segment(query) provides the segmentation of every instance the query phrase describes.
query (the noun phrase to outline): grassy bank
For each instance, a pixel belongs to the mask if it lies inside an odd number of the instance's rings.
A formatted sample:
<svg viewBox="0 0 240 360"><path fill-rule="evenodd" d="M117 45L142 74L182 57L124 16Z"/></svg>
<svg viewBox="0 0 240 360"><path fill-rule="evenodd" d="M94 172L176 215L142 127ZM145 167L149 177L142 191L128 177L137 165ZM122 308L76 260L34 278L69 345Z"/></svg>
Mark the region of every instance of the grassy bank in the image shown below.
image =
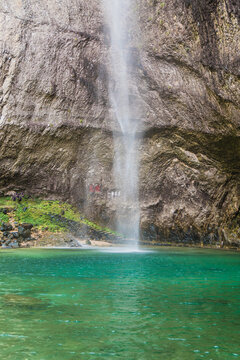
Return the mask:
<svg viewBox="0 0 240 360"><path fill-rule="evenodd" d="M28 198L24 197L21 202L13 201L11 197L0 197L0 223L8 223L9 221L13 221L19 224L24 223L31 223L36 228L40 230L47 230L51 232L63 232L67 230L63 222L56 222L56 216L60 216L67 220L71 220L83 225L86 225L91 228L98 231L102 231L109 234L116 235L114 231L108 228L99 225L89 220L85 217L74 207L67 203L57 201Z"/></svg>

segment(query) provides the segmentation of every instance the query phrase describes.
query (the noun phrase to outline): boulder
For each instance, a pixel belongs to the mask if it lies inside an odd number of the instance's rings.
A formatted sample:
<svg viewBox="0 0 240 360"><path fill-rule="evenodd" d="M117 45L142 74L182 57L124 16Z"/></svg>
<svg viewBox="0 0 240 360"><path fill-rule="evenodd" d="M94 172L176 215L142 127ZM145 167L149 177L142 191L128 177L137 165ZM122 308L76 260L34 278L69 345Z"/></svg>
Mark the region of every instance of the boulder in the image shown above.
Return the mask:
<svg viewBox="0 0 240 360"><path fill-rule="evenodd" d="M34 238L28 237L24 239L24 241L28 241L27 242L35 240Z"/></svg>
<svg viewBox="0 0 240 360"><path fill-rule="evenodd" d="M14 241L9 243L8 246L12 248L19 248L19 244L16 240Z"/></svg>
<svg viewBox="0 0 240 360"><path fill-rule="evenodd" d="M26 230L22 233L22 236L24 239L31 238L31 230L28 229Z"/></svg>
<svg viewBox="0 0 240 360"><path fill-rule="evenodd" d="M19 227L18 225L18 232L19 236L23 236L24 232L25 232L25 228L24 227L20 225Z"/></svg>
<svg viewBox="0 0 240 360"><path fill-rule="evenodd" d="M11 234L14 239L18 239L19 237L19 233L17 232L12 232Z"/></svg>
<svg viewBox="0 0 240 360"><path fill-rule="evenodd" d="M0 229L0 231L5 232L5 231L9 231L13 230L13 228L11 224L7 223L2 223L2 225Z"/></svg>
<svg viewBox="0 0 240 360"><path fill-rule="evenodd" d="M22 226L22 227L27 230L30 229L34 228L33 227L33 224L29 223L24 223L20 225Z"/></svg>
<svg viewBox="0 0 240 360"><path fill-rule="evenodd" d="M15 196L16 196L16 191L7 191L9 192L5 193L5 196L12 196L10 197Z"/></svg>
<svg viewBox="0 0 240 360"><path fill-rule="evenodd" d="M11 247L9 246L8 245L4 243L5 244L2 244L1 248L4 249L9 249Z"/></svg>
<svg viewBox="0 0 240 360"><path fill-rule="evenodd" d="M20 241L24 239L31 238L31 231L30 229L26 229L22 226L19 226L18 229L18 234L21 239Z"/></svg>

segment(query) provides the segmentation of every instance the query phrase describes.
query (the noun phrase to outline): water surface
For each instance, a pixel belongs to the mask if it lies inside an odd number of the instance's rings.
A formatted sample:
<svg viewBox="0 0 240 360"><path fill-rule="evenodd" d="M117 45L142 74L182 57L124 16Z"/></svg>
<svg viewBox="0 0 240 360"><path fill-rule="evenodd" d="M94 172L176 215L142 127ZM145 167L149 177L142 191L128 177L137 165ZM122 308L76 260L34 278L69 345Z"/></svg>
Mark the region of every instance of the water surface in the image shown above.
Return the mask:
<svg viewBox="0 0 240 360"><path fill-rule="evenodd" d="M0 256L1 281L0 294L0 358L13 360L32 359L50 360L55 359L92 359L115 359L142 360L160 359L167 360L228 359L240 358L240 254L221 251L182 249L161 249L157 251L132 253L108 252L89 250L31 250L1 251Z"/></svg>

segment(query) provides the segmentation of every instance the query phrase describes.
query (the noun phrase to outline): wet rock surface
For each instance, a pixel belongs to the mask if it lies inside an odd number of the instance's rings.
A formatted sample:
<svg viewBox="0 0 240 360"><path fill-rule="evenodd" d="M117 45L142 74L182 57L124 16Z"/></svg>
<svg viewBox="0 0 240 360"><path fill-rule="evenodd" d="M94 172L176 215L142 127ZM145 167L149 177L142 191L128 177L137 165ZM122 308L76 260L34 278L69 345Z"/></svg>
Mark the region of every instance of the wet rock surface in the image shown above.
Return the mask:
<svg viewBox="0 0 240 360"><path fill-rule="evenodd" d="M142 140L139 146L141 158L140 175L141 231L143 239L161 242L167 239L182 244L213 244L239 246L240 230L240 139L239 134L240 118L239 7L234 0L206 1L169 0L165 2L137 0L140 31L136 31L136 37L133 41L133 59L132 69L138 79L138 87L133 95L142 110L137 121L142 122L139 136ZM74 3L64 0L59 8L57 1L51 1L50 7L45 0L37 3L33 1L3 0L0 5L0 189L4 194L11 190L27 190L30 194L71 201L79 206L86 216L103 224L114 227L117 198L108 197L114 187L112 176L113 160L112 121L108 101L108 42L103 32L103 16L99 1L93 0ZM101 184L101 193L89 194L89 186L92 182Z"/></svg>
<svg viewBox="0 0 240 360"><path fill-rule="evenodd" d="M15 229L11 224L5 223L3 222L0 229L1 235L2 235L0 239L0 244L2 248L17 248L21 247L23 242L30 241L34 240L31 236L31 230L34 226L31 224L23 224L18 226L15 226Z"/></svg>
<svg viewBox="0 0 240 360"><path fill-rule="evenodd" d="M104 241L112 243L123 243L126 241L122 237L114 234L109 233L105 231L92 228L93 227L86 224L82 224L76 221L71 220L67 219L60 215L48 215L51 217L51 221L56 223L59 224L66 229L78 239L81 240L86 240L86 238L89 242L88 245L92 245L90 240L100 241Z"/></svg>
<svg viewBox="0 0 240 360"><path fill-rule="evenodd" d="M10 230L14 230L13 229L12 225L7 223L3 223L0 229L0 231L7 232L12 231Z"/></svg>
<svg viewBox="0 0 240 360"><path fill-rule="evenodd" d="M81 248L82 246L78 238L77 238L73 235L70 233L57 233L53 234L46 234L41 240L37 242L37 246L44 247L50 247L75 248Z"/></svg>
<svg viewBox="0 0 240 360"><path fill-rule="evenodd" d="M28 223L24 223L14 227L10 224L2 223L0 237L0 245L2 249L15 249L21 247L56 247L79 248L84 244L87 245L91 245L90 239L93 240L95 245L99 244L116 243L118 244L126 242L122 237L106 231L98 229L94 229L92 225L88 225L83 223L67 219L61 215L54 215L48 214L49 217L52 224L58 225L61 230L60 232L52 232L48 231L48 228L41 230L33 227L33 224ZM8 228L8 231L4 230Z"/></svg>

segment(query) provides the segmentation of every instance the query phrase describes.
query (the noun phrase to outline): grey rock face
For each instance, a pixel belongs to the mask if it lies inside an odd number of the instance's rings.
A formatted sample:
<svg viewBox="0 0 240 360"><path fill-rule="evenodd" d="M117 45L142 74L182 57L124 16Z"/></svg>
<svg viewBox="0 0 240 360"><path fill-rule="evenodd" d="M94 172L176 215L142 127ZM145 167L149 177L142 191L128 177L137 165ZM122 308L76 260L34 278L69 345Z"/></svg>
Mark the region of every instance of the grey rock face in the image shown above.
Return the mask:
<svg viewBox="0 0 240 360"><path fill-rule="evenodd" d="M181 0L157 1L138 0L136 4L140 28L132 42L133 62L131 67L138 79L138 87L132 96L142 110L137 121L141 122L141 141L140 191L142 236L160 241L165 238L181 242L194 242L239 244L240 189L239 184L240 145L239 134L240 119L239 52L239 9L234 1ZM117 199L108 196L114 188L112 177L112 162L113 156L112 129L119 130L112 123L108 100L108 33L104 26L100 2L95 0L61 1L61 7L58 1L2 0L0 7L0 191L25 190L31 194L68 200L80 206L88 216L101 223L113 226ZM89 185L101 183L101 193L93 195L89 192Z"/></svg>

